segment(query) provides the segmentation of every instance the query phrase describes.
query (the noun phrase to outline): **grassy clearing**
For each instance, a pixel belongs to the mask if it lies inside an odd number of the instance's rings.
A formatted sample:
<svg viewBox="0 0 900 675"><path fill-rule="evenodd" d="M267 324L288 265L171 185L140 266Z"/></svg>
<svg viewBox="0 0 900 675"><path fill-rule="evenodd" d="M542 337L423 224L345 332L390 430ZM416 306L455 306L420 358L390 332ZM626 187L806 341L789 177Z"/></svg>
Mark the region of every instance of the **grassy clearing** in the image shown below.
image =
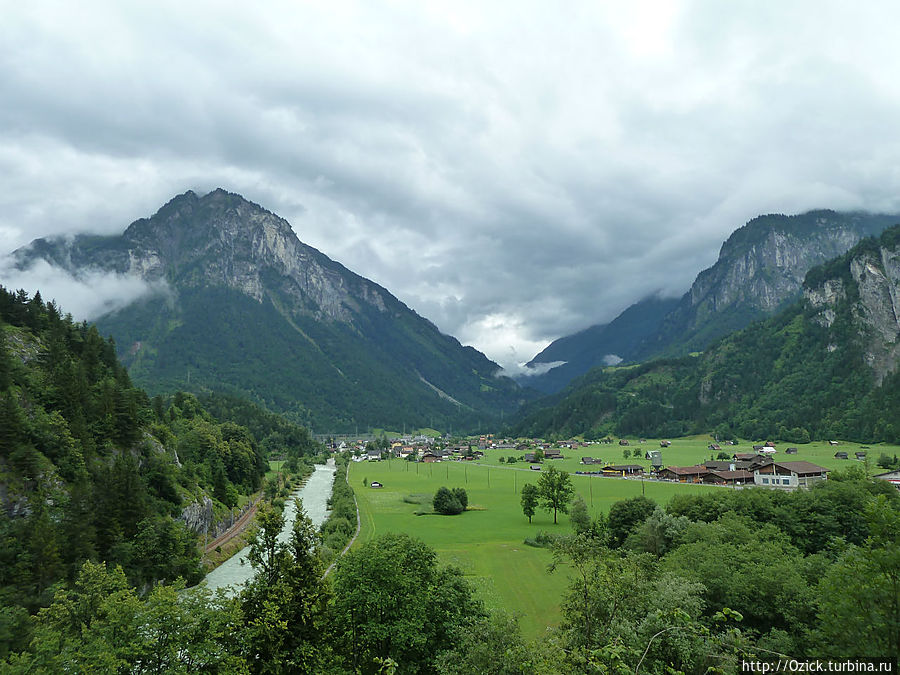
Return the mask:
<svg viewBox="0 0 900 675"><path fill-rule="evenodd" d="M283 465L285 464L285 460L269 460L269 469L265 475L264 480L268 480L273 477L277 475L282 469Z"/></svg>
<svg viewBox="0 0 900 675"><path fill-rule="evenodd" d="M541 474L524 462L500 463L499 458L524 454L514 450L488 450L484 459L477 462L411 463L397 459L381 462L350 463L349 480L357 495L362 519L359 543L388 532L404 532L422 539L437 551L442 561L459 566L478 590L489 608L501 608L519 615L524 634L535 638L560 621L559 602L569 578L565 569L549 575L550 551L523 545L524 538L534 536L541 530L562 533L570 532L568 517L562 513L556 526L548 512L539 510L530 525L521 512L519 492L526 482L535 483ZM592 516L606 512L614 502L643 494L663 505L678 492L729 489L719 487L572 475L576 490L584 499ZM900 454L897 446L855 444L843 442L837 447L822 442L798 445L798 455L786 455L783 451L792 444L778 443L777 461L807 460L830 469L866 465L854 459L840 460L834 458L835 451L846 451L852 459L856 450L867 449L870 474L881 471L875 464L880 454ZM630 440L628 459L624 459L622 445L598 445L564 452L566 458L544 462L570 472L586 469L579 461L582 456L598 457L613 463L639 464L649 468L649 461L643 458L643 451L660 448L658 440ZM673 439L671 447L662 450L665 465L693 465L710 459L709 436ZM458 516L416 515L417 511L430 510L430 499L440 486L466 488L471 509ZM742 442L737 446L722 446L726 452L751 452L753 442ZM384 487L376 490L362 485L380 481ZM642 451L639 458L632 457L634 447Z"/></svg>
<svg viewBox="0 0 900 675"><path fill-rule="evenodd" d="M540 474L521 462L510 467L497 461L501 453L497 452L484 463L445 462L432 464L412 463L397 459L380 462L351 463L350 482L357 495L362 523L359 543L388 532L404 532L420 538L436 550L443 562L458 565L480 592L488 607L505 609L521 616L522 629L528 635L535 638L560 621L559 602L568 582L568 575L564 569L549 575L550 551L523 545L524 538L535 536L540 529L561 533L570 532L568 517L560 513L558 525L553 525L552 514L538 510L531 525L522 514L519 493L523 484L536 482ZM663 504L677 491L718 489L704 486L687 486L649 481L573 476L577 492L583 497L593 515L607 511L614 502L643 493ZM428 506L429 498L441 486L466 488L470 510L458 516L414 515ZM384 487L377 489L363 487L363 480L381 482Z"/></svg>

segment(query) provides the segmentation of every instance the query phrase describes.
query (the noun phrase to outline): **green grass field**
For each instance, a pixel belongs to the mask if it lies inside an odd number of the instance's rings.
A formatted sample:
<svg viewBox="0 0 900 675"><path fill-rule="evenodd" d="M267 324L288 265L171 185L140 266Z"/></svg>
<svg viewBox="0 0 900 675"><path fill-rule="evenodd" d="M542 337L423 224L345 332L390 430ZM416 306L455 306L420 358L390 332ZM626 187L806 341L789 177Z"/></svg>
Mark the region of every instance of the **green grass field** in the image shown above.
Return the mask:
<svg viewBox="0 0 900 675"><path fill-rule="evenodd" d="M407 533L421 539L437 551L441 561L459 566L490 609L503 609L518 615L524 634L535 638L560 621L559 602L569 582L565 569L549 574L550 551L524 545L523 541L542 529L552 532L569 533L568 517L562 513L554 526L550 512L538 511L531 525L522 514L519 493L524 482L536 482L541 474L522 461L511 465L498 459L524 454L514 450L489 450L480 462L412 463L397 459L380 462L351 463L349 480L358 497L362 524L358 543L387 532ZM593 516L607 511L615 501L643 494L663 505L677 492L713 490L730 488L669 483L647 480L573 476L574 483ZM593 446L564 451L565 459L544 462L573 473L588 468L579 463L582 456L598 457L613 463L640 464L649 468L642 451L659 448L659 441L630 439L627 461L619 444ZM843 442L837 447L821 442L798 446L798 455L786 455L783 450L793 444L778 443L776 461L806 460L831 469L866 465L854 459L836 460L833 453L846 450L851 458L863 445ZM672 439L672 446L663 450L663 464L680 466L701 463L710 458L709 437ZM466 488L471 509L458 516L415 515L416 511L428 509L434 492L441 486ZM873 445L868 448L870 474L882 471L875 464L880 454L900 453L896 446ZM722 446L726 452L751 452L753 442L742 442L737 446ZM363 488L364 483L382 482L382 489ZM424 504L404 502L409 495L422 499ZM632 457L634 447L642 450L640 458Z"/></svg>
<svg viewBox="0 0 900 675"><path fill-rule="evenodd" d="M422 464L395 459L381 462L350 463L349 480L357 495L362 523L359 542L383 533L402 532L418 537L436 550L441 560L459 566L479 592L489 608L501 608L519 615L524 633L534 638L559 621L559 602L569 580L564 569L548 575L551 556L549 551L524 545L523 541L542 529L567 534L570 528L567 516L560 513L558 524L553 525L552 514L539 510L531 523L522 515L519 492L525 482L536 482L540 474L522 463L509 467L489 460L479 464L456 462ZM677 491L720 489L703 486L689 486L641 480L572 476L577 491L584 499L593 515L607 511L614 502L643 493L664 505ZM440 486L464 486L469 496L469 510L459 516L415 515L416 511L430 509L430 499ZM406 503L404 497L421 496L425 504ZM382 483L380 490L362 486L375 481ZM500 453L491 453L495 462Z"/></svg>

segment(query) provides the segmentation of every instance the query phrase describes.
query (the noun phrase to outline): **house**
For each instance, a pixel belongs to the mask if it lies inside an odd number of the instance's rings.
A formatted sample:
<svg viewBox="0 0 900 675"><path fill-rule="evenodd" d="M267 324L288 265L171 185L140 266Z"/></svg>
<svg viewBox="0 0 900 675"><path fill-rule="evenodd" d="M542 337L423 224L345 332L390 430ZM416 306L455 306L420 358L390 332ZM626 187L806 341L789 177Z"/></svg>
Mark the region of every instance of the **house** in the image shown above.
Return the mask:
<svg viewBox="0 0 900 675"><path fill-rule="evenodd" d="M710 472L705 466L699 465L698 466L680 467L667 467L658 471L658 478L666 480L673 480L684 483L697 483L702 481L703 476Z"/></svg>
<svg viewBox="0 0 900 675"><path fill-rule="evenodd" d="M753 445L752 447L755 452L758 452L764 449L766 446L760 445Z"/></svg>
<svg viewBox="0 0 900 675"><path fill-rule="evenodd" d="M661 458L661 451L657 450L648 450L645 454L644 458L648 460L652 460L655 458Z"/></svg>
<svg viewBox="0 0 900 675"><path fill-rule="evenodd" d="M777 452L775 448L770 446L766 446L759 450L759 453L765 455L773 455Z"/></svg>
<svg viewBox="0 0 900 675"><path fill-rule="evenodd" d="M798 452L798 448L794 447L789 447L785 450L786 454L797 454Z"/></svg>
<svg viewBox="0 0 900 675"><path fill-rule="evenodd" d="M839 451L835 453L834 458L837 459L845 459L843 460L849 459L848 454L846 451Z"/></svg>
<svg viewBox="0 0 900 675"><path fill-rule="evenodd" d="M382 454L381 450L377 450L373 449L368 451L366 456L368 461L380 461L382 458Z"/></svg>
<svg viewBox="0 0 900 675"><path fill-rule="evenodd" d="M831 440L827 442L830 444L828 445L835 446L839 445L839 442L834 440Z"/></svg>
<svg viewBox="0 0 900 675"><path fill-rule="evenodd" d="M541 470L541 466L539 465L532 465L531 464L530 469L535 471L539 471Z"/></svg>
<svg viewBox="0 0 900 675"><path fill-rule="evenodd" d="M629 441L625 439L620 439L619 441L619 445L622 446L627 446L629 445Z"/></svg>
<svg viewBox="0 0 900 675"><path fill-rule="evenodd" d="M712 451L719 451L721 450L721 446L717 443L712 443L708 445L708 449Z"/></svg>
<svg viewBox="0 0 900 675"><path fill-rule="evenodd" d="M702 483L724 485L737 485L752 484L754 481L754 473L746 470L733 470L719 471L713 470L702 477Z"/></svg>
<svg viewBox="0 0 900 675"><path fill-rule="evenodd" d="M548 449L544 451L544 455L545 459L562 459L563 457L560 450L556 449Z"/></svg>
<svg viewBox="0 0 900 675"><path fill-rule="evenodd" d="M524 461L527 462L532 463L536 461L536 458L535 453L526 453L524 456Z"/></svg>
<svg viewBox="0 0 900 675"><path fill-rule="evenodd" d="M864 451L857 451L855 454L857 460L864 460L866 457L866 452Z"/></svg>
<svg viewBox="0 0 900 675"><path fill-rule="evenodd" d="M659 443L660 447L666 448L671 446L671 441L665 440L660 440Z"/></svg>
<svg viewBox="0 0 900 675"><path fill-rule="evenodd" d="M736 461L749 461L757 459L760 456L755 452L751 453L736 453L732 455L732 459ZM753 446L756 447L763 447L761 446Z"/></svg>
<svg viewBox="0 0 900 675"><path fill-rule="evenodd" d="M602 460L599 458L585 457L581 457L581 464L589 465L598 464L602 464Z"/></svg>
<svg viewBox="0 0 900 675"><path fill-rule="evenodd" d="M772 441L767 441L765 444L765 446L771 448L775 448L776 446L776 444Z"/></svg>
<svg viewBox="0 0 900 675"><path fill-rule="evenodd" d="M827 474L828 470L823 467L804 461L794 461L792 462L773 462L757 469L754 472L754 484L759 486L792 489L799 487L807 487L821 481L827 480Z"/></svg>
<svg viewBox="0 0 900 675"><path fill-rule="evenodd" d="M884 473L878 474L873 476L873 478L884 480L890 483L896 487L900 491L900 470L895 470Z"/></svg>
<svg viewBox="0 0 900 675"><path fill-rule="evenodd" d="M441 461L441 458L431 452L427 452L422 455L422 461L426 463L433 463Z"/></svg>

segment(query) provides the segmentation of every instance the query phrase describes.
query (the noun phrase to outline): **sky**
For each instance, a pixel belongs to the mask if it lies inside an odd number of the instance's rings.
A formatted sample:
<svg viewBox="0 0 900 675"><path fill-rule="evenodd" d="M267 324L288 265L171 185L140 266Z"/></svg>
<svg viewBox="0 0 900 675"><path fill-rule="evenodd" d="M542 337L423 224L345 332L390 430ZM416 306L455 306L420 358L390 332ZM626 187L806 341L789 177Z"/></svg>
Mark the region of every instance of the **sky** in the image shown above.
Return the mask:
<svg viewBox="0 0 900 675"><path fill-rule="evenodd" d="M621 1L517 2L334 1L199 2L0 1L0 254L42 236L119 232L188 188L202 194L219 187L236 192L289 220L301 240L383 286L444 331L477 348L512 372L554 339L611 319L630 304L652 293L680 297L700 270L711 265L728 234L756 215L824 208L900 213L900 51L896 47L900 2ZM73 281L45 267L18 273L0 264L0 284L40 291L78 317L88 319L143 292L134 279L90 277Z"/></svg>

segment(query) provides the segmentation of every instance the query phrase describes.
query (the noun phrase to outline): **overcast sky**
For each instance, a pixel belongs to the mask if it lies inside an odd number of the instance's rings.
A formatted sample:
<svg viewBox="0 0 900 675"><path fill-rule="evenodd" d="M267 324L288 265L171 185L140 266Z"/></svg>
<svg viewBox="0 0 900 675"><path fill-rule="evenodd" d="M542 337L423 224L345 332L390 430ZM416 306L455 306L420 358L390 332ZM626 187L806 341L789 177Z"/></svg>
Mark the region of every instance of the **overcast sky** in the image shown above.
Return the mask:
<svg viewBox="0 0 900 675"><path fill-rule="evenodd" d="M188 188L202 194L219 186L241 194L289 220L301 240L385 287L438 326L508 367L527 360L554 338L612 318L629 304L653 292L682 295L731 231L762 212L794 213L817 207L900 212L900 2L747 1L661 2L374 2L91 2L0 0L0 249L8 252L36 237L75 232L118 232ZM3 285L44 284L43 294L71 304L63 309L89 315L110 304L55 286L46 269L27 279L0 276Z"/></svg>

